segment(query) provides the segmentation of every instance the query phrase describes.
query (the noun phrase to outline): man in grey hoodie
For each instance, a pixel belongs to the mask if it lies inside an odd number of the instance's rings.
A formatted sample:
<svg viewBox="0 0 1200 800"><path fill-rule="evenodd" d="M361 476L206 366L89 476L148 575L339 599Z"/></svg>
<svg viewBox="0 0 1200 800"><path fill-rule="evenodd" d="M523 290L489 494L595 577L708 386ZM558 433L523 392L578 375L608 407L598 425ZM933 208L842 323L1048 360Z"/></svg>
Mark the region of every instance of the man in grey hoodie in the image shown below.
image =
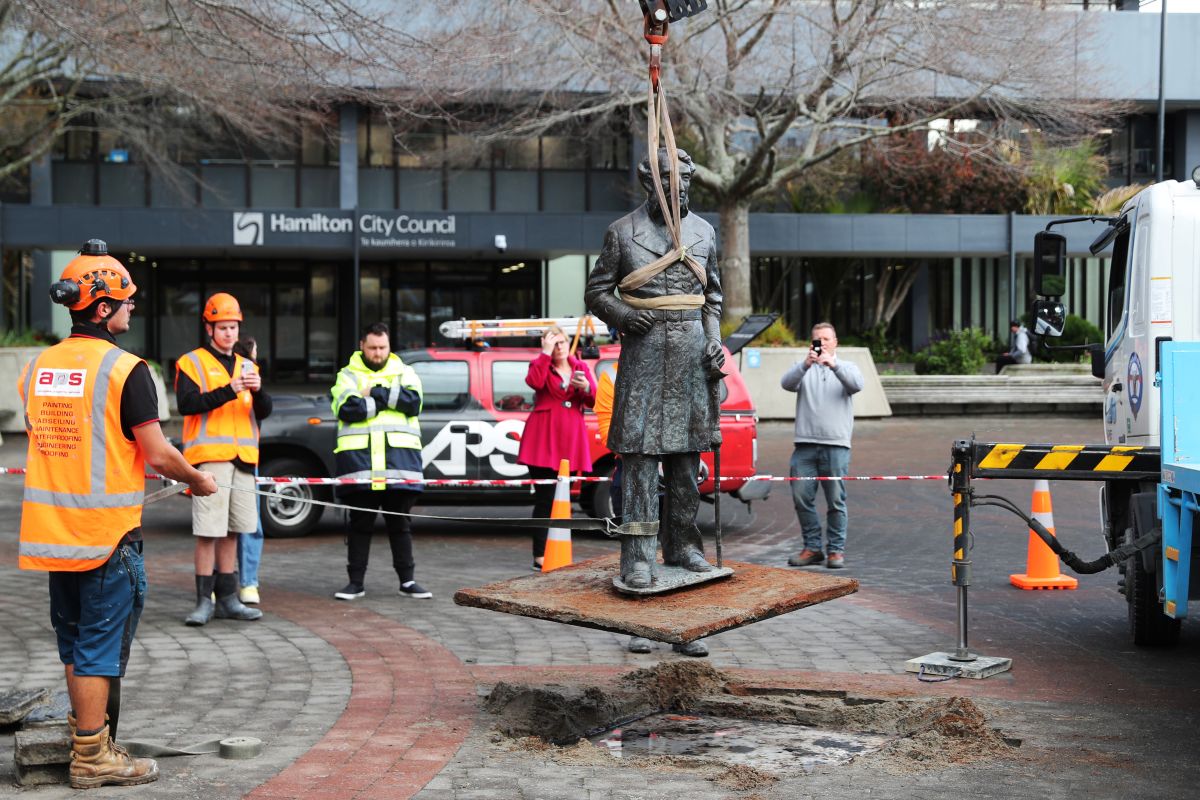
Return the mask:
<svg viewBox="0 0 1200 800"><path fill-rule="evenodd" d="M841 477L848 474L853 420L852 396L863 388L863 376L855 364L839 360L836 354L838 342L834 328L830 323L820 322L812 328L812 345L805 359L798 362L781 377L781 387L797 394L793 452L789 471L792 477ZM843 568L847 521L845 485L842 481L806 481L792 482L793 500L803 536L803 550L787 560L791 566L807 566L824 561L829 569ZM818 484L823 488L828 507L826 533L827 553L822 551L822 527L815 503Z"/></svg>

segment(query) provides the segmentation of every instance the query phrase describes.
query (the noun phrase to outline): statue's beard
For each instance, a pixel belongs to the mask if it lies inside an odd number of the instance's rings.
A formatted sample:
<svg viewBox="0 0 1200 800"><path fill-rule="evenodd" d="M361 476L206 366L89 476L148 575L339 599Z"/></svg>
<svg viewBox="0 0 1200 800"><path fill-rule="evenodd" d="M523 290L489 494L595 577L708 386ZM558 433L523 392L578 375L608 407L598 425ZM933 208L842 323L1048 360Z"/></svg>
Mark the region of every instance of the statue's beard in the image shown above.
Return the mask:
<svg viewBox="0 0 1200 800"><path fill-rule="evenodd" d="M661 221L665 218L659 205L658 199L656 194L649 194L647 204L648 210L653 218ZM689 212L689 201L686 196L680 199L680 214L681 218L687 216ZM668 197L668 203L670 202Z"/></svg>

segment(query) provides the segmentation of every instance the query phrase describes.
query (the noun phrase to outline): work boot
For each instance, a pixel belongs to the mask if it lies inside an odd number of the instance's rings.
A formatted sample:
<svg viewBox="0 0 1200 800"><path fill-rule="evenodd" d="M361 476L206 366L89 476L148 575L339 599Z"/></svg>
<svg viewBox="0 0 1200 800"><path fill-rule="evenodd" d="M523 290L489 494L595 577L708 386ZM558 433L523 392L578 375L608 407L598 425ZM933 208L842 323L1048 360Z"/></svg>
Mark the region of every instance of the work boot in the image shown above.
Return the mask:
<svg viewBox="0 0 1200 800"><path fill-rule="evenodd" d="M672 648L675 653L693 657L705 657L709 655L709 651L706 644L701 641L695 641L684 644L673 644Z"/></svg>
<svg viewBox="0 0 1200 800"><path fill-rule="evenodd" d="M105 785L137 785L156 781L159 776L157 763L152 759L134 758L122 747L111 741L107 725L97 733L85 736L76 733L72 735L72 747L69 774L71 787L81 789L95 788Z"/></svg>
<svg viewBox="0 0 1200 800"><path fill-rule="evenodd" d="M797 554L789 558L787 562L789 566L802 567L822 562L826 556L821 551L805 548Z"/></svg>
<svg viewBox="0 0 1200 800"><path fill-rule="evenodd" d="M185 624L189 626L202 626L208 623L214 615L215 605L213 599L213 592L215 580L215 575L196 575L197 606L185 619Z"/></svg>
<svg viewBox="0 0 1200 800"><path fill-rule="evenodd" d="M237 573L218 573L216 577L216 593L217 597L215 613L216 618L251 621L260 619L264 614L261 610L248 607L239 600Z"/></svg>

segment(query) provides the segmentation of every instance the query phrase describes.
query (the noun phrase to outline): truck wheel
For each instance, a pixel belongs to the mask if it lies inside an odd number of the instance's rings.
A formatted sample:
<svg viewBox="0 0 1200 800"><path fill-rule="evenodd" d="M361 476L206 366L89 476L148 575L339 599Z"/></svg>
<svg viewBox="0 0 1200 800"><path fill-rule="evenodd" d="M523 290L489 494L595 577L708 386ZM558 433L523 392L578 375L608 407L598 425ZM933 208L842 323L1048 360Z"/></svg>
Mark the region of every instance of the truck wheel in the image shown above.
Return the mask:
<svg viewBox="0 0 1200 800"><path fill-rule="evenodd" d="M325 508L307 501L314 499L327 500L328 492L320 492L319 487L299 483L266 485L265 489L272 492L272 497L260 496L260 514L264 535L269 538L291 538L305 536L317 525ZM303 476L313 474L313 468L306 462L297 458L283 457L270 460L262 467L262 474L268 476Z"/></svg>
<svg viewBox="0 0 1200 800"><path fill-rule="evenodd" d="M1156 576L1146 571L1140 556L1136 555L1126 561L1125 582L1129 621L1134 643L1141 646L1166 646L1176 644L1180 633L1181 621L1164 615L1159 601ZM1131 529L1127 535L1133 535Z"/></svg>

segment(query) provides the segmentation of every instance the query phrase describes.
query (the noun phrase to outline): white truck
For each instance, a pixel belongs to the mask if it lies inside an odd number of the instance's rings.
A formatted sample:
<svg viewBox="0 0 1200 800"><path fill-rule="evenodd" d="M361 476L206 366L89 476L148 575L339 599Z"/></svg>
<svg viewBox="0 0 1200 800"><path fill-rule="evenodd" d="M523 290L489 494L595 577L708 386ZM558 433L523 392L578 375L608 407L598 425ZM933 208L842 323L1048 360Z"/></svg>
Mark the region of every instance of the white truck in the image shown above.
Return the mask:
<svg viewBox="0 0 1200 800"><path fill-rule="evenodd" d="M1035 237L1035 290L1039 296L1033 307L1035 332L1045 338L1061 335L1066 310L1060 299L1064 293L1066 238L1049 230L1054 225L1087 220L1109 223L1090 248L1094 255L1112 246L1111 267L1105 295L1105 344L1090 346L1093 373L1103 380L1105 444L1113 447L1162 448L1162 479L1106 479L1101 486L1099 503L1103 533L1108 552L1157 535L1155 543L1116 563L1123 577L1118 584L1128 603L1130 627L1135 643L1146 645L1171 644L1177 639L1189 596L1198 598L1197 564L1190 559L1190 519L1186 520L1187 537L1182 555L1172 536L1162 537L1164 514L1177 520L1179 511L1163 505L1163 487L1175 478L1167 463L1178 453L1175 442L1200 427L1200 398L1184 396L1172 409L1167 428L1162 428L1163 401L1172 387L1160 385L1155 376L1163 370L1164 342L1200 343L1200 171L1198 167L1190 181L1166 181L1149 187L1127 201L1116 218L1080 218L1054 221ZM1191 514L1184 490L1183 516ZM1171 379L1181 381L1178 368ZM1167 534L1177 526L1173 520Z"/></svg>

